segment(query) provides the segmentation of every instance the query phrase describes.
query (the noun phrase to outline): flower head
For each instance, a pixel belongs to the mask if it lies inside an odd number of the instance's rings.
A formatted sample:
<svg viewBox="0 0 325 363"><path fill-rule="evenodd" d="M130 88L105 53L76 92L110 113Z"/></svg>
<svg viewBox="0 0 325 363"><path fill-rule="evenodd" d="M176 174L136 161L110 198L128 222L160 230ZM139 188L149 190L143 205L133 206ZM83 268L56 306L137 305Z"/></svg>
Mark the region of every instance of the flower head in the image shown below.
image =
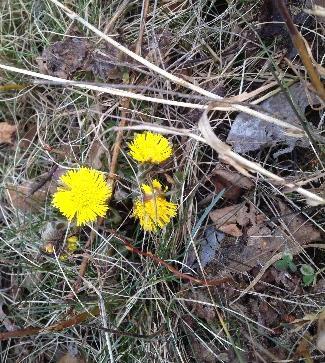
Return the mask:
<svg viewBox="0 0 325 363"><path fill-rule="evenodd" d="M159 134L154 133L148 131L136 135L133 140L129 145L131 157L140 163L146 163L159 164L163 162L169 158L172 154L172 148L167 138Z"/></svg>
<svg viewBox="0 0 325 363"><path fill-rule="evenodd" d="M143 192L143 198L137 198L134 203L133 216L139 220L141 226L145 231L156 232L158 228L162 228L168 224L172 218L176 215L177 205L171 202L168 202L165 197L162 186L159 181L156 179L152 181L152 185L142 184L141 188Z"/></svg>
<svg viewBox="0 0 325 363"><path fill-rule="evenodd" d="M53 196L52 205L59 209L62 214L70 221L74 218L76 218L77 225L80 226L92 221L95 221L98 216L104 217L108 208L107 203L112 194L112 189L108 185L105 180L103 173L99 171L85 167L82 167L78 170L71 170L62 175L60 179L61 185Z"/></svg>
<svg viewBox="0 0 325 363"><path fill-rule="evenodd" d="M67 238L66 243L66 248L67 252L71 253L75 252L78 248L79 246L79 242L77 236L71 236Z"/></svg>

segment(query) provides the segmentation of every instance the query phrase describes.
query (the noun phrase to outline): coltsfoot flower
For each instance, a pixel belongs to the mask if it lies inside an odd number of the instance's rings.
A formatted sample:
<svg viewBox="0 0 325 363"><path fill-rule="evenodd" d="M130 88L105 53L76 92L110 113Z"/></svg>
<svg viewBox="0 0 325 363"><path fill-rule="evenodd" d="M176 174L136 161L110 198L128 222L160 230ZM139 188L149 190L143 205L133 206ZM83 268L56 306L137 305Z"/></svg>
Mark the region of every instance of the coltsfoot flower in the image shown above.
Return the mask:
<svg viewBox="0 0 325 363"><path fill-rule="evenodd" d="M85 167L82 167L78 170L71 170L67 172L59 178L61 185L53 196L52 205L60 210L61 213L70 221L75 218L77 226L83 225L89 222L95 221L99 216L104 217L108 208L108 200L112 194L112 189L106 182L103 173L97 170Z"/></svg>
<svg viewBox="0 0 325 363"><path fill-rule="evenodd" d="M134 203L133 216L138 219L142 228L146 231L152 232L156 232L159 228L163 228L169 223L172 218L176 216L177 205L173 203L166 200L164 192L161 183L155 179L152 181L152 185L142 184L141 188L143 192L143 196L136 199Z"/></svg>
<svg viewBox="0 0 325 363"><path fill-rule="evenodd" d="M79 242L77 236L71 236L67 238L66 243L66 248L67 252L71 253L75 252L78 248L79 246Z"/></svg>
<svg viewBox="0 0 325 363"><path fill-rule="evenodd" d="M148 131L136 135L133 140L129 145L130 150L129 153L133 159L140 163L146 163L159 164L165 161L171 156L173 151L168 139L163 136L159 134Z"/></svg>

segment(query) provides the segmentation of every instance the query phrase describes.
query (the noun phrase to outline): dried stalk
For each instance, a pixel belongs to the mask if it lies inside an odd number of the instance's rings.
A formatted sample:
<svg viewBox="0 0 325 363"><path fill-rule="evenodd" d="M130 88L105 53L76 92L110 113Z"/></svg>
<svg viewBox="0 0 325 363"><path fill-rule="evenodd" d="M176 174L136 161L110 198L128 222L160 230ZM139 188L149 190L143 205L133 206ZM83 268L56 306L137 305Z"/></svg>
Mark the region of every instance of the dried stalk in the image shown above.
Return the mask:
<svg viewBox="0 0 325 363"><path fill-rule="evenodd" d="M298 31L295 25L283 0L278 0L278 8L286 24L287 28L293 43L297 50L309 76L312 84L319 96L325 101L325 89L323 83L321 82L319 74L310 57L309 58L308 50L305 43L305 39L303 37Z"/></svg>
<svg viewBox="0 0 325 363"><path fill-rule="evenodd" d="M214 101L213 107L206 105L162 99L163 98L155 98L114 88L100 86L58 78L53 76L45 75L40 73L22 69L16 67L0 64L0 68L13 72L59 83L60 84L68 86L74 86L79 88L97 91L110 94L116 96L130 98L143 101L156 103L179 107L183 107L188 108L204 110L208 109L222 111L235 111L235 105L231 102L226 101L228 100ZM262 113L247 107L242 106L244 112L251 115L251 116L259 118L267 122L275 124L283 128L285 134L289 136L301 138L305 136L305 132L300 128L290 124L270 115Z"/></svg>

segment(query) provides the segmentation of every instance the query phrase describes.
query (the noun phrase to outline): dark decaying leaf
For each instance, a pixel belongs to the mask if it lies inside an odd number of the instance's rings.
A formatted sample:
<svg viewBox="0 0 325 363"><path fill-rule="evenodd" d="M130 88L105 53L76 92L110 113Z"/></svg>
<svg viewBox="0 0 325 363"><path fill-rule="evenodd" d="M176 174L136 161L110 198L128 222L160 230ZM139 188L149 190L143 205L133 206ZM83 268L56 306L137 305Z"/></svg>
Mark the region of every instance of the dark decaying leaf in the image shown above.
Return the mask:
<svg viewBox="0 0 325 363"><path fill-rule="evenodd" d="M113 79L122 79L124 55L114 47L109 45L106 45L101 48L94 48L87 39L79 37L68 37L63 40L56 42L51 45L42 52L42 56L38 59L39 69L43 73L65 79L72 78L77 71L85 71L92 72L94 75L102 80Z"/></svg>
<svg viewBox="0 0 325 363"><path fill-rule="evenodd" d="M230 200L235 201L247 190L253 189L254 185L253 181L249 178L235 171L228 169L220 164L213 170L211 179L215 187L217 193L221 191L221 190L225 190L223 196L225 198Z"/></svg>

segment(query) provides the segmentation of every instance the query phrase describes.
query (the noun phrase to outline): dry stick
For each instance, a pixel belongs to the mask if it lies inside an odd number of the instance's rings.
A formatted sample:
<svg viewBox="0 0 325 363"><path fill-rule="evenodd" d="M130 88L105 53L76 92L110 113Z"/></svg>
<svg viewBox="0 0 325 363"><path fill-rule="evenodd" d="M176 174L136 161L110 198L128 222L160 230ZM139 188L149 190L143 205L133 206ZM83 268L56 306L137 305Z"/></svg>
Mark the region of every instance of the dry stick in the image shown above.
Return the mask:
<svg viewBox="0 0 325 363"><path fill-rule="evenodd" d="M226 100L214 101L214 104L212 108L207 105L163 99L164 98L159 98L149 97L144 95L106 86L100 86L92 84L63 79L61 78L43 74L11 66L0 64L0 69L4 69L9 71L34 77L55 82L62 85L73 86L84 89L92 90L105 93L108 93L112 95L140 100L179 107L183 107L188 108L204 110L208 109L222 111L234 111L235 109L234 105ZM251 116L259 118L267 122L275 124L283 128L286 135L294 137L301 137L305 136L305 132L300 128L267 114L262 113L247 107L242 106L244 112L251 115Z"/></svg>
<svg viewBox="0 0 325 363"><path fill-rule="evenodd" d="M119 235L113 230L109 229L108 231L113 234L113 236L119 240L125 245L127 249L133 253L140 255L138 256L148 257L152 259L156 264L164 266L166 268L176 276L184 280L187 280L200 285L205 286L219 286L227 282L234 281L230 277L222 278L218 279L204 280L182 273L171 265L166 262L155 255L151 252L146 252L142 251L135 247L123 237Z"/></svg>
<svg viewBox="0 0 325 363"><path fill-rule="evenodd" d="M61 3L57 0L49 0L56 5L65 12L68 17L72 20L76 20L99 36L104 39L110 44L145 66L149 69L159 74L175 83L180 85L193 91L208 97L214 100L218 100L222 105L223 98L217 95L191 83L170 73L150 62L133 52L99 30L84 19ZM253 116L258 117L269 122L283 122L271 116L266 115L250 109L249 107L238 104L233 104L232 106L235 110L244 112ZM305 135L305 132L299 128L290 126L289 129L293 131L293 129L301 135ZM284 127L288 127L288 123L287 125Z"/></svg>
<svg viewBox="0 0 325 363"><path fill-rule="evenodd" d="M94 239L96 235L94 231L92 230L91 230L89 238L84 246L83 250L84 250L82 261L80 265L79 270L78 276L76 280L73 285L73 291L70 292L66 297L66 299L73 299L75 296L79 291L83 281L83 278L85 274L89 261L90 256L88 252L87 251L91 246ZM70 314L72 310L72 307L69 311ZM98 222L99 224L101 218L100 218Z"/></svg>
<svg viewBox="0 0 325 363"><path fill-rule="evenodd" d="M126 9L130 4L130 0L124 0L119 6L114 13L114 14L109 21L105 27L103 31L104 34L106 34L110 33L113 29L117 20L119 19Z"/></svg>
<svg viewBox="0 0 325 363"><path fill-rule="evenodd" d="M55 164L47 174L47 175L35 185L30 189L32 190L28 193L28 197L30 197L40 189L49 181L51 180L54 174L58 168L59 165L57 164Z"/></svg>
<svg viewBox="0 0 325 363"><path fill-rule="evenodd" d="M293 22L288 10L283 0L279 0L278 3L279 10L285 22L294 45L298 51L301 59L305 67L310 78L312 84L319 96L325 101L325 89L323 83L321 82L319 74L313 64L309 56L305 41L301 34L298 31L294 23Z"/></svg>
<svg viewBox="0 0 325 363"><path fill-rule="evenodd" d="M144 32L146 20L148 12L149 6L149 0L143 0L142 12L141 17L141 22L139 31L139 35L137 41L135 50L135 54L140 55L141 55L141 50Z"/></svg>
<svg viewBox="0 0 325 363"><path fill-rule="evenodd" d="M0 85L0 92L15 90L22 90L29 86L28 84L7 84L5 85Z"/></svg>
<svg viewBox="0 0 325 363"><path fill-rule="evenodd" d="M40 334L44 334L52 332L58 332L63 330L80 324L86 321L92 317L95 317L99 315L100 311L99 307L97 306L87 312L83 312L79 314L74 315L69 319L60 321L45 328L39 327L28 327L26 328L8 332L0 332L0 341L6 340L12 338L17 338L35 335Z"/></svg>

